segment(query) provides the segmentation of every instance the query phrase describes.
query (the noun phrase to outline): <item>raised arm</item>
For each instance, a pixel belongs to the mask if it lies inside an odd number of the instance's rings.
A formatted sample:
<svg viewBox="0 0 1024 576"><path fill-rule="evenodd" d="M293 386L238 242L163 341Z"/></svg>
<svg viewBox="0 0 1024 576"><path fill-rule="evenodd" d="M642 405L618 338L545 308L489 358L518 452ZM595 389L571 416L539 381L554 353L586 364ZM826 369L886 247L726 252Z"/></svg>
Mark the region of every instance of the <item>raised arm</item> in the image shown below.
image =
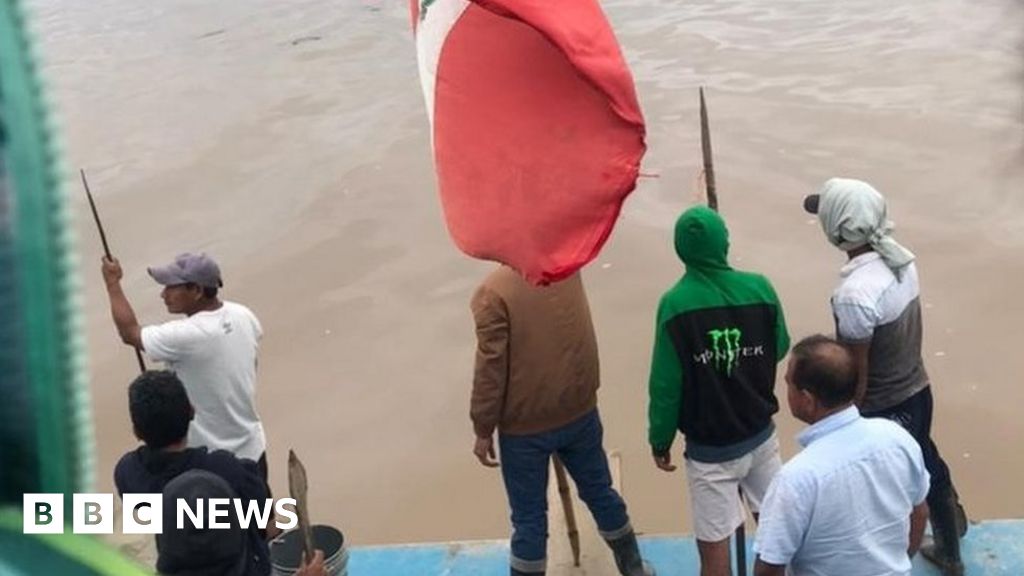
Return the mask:
<svg viewBox="0 0 1024 576"><path fill-rule="evenodd" d="M116 259L103 258L101 271L104 279L109 299L112 317L120 337L123 342L139 350L143 349L141 334L141 329L134 312L121 286L121 281L123 274L120 264Z"/></svg>

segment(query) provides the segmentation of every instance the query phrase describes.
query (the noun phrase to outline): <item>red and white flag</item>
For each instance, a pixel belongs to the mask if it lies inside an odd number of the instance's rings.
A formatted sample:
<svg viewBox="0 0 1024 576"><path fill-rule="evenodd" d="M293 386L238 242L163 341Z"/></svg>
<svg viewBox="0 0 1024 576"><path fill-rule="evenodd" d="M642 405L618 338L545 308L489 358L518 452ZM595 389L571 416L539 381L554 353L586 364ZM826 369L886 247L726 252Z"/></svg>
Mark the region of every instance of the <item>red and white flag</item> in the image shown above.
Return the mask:
<svg viewBox="0 0 1024 576"><path fill-rule="evenodd" d="M432 142L439 187L448 228L457 246L470 256L507 263L534 283L547 283L565 278L596 257L611 232L626 196L634 189L644 148L645 127L632 78L610 25L596 0L410 0L420 74L432 130Z"/></svg>

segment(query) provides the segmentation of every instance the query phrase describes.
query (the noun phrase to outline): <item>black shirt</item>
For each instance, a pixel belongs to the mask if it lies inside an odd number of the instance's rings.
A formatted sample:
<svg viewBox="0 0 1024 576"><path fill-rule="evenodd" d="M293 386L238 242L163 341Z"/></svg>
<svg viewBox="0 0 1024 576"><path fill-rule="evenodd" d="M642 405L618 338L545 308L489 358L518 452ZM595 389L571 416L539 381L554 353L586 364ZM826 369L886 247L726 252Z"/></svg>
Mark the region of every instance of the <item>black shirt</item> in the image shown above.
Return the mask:
<svg viewBox="0 0 1024 576"><path fill-rule="evenodd" d="M166 483L185 471L197 469L209 471L223 478L247 506L249 501L255 500L261 509L263 503L269 496L266 484L259 474L256 463L246 459L240 459L228 452L220 450L209 453L205 447L188 449L178 452L154 451L143 445L136 450L125 454L115 467L114 480L119 494L132 493L162 493ZM270 574L269 549L263 533L253 522L247 531L251 549L254 553L245 576L266 576Z"/></svg>

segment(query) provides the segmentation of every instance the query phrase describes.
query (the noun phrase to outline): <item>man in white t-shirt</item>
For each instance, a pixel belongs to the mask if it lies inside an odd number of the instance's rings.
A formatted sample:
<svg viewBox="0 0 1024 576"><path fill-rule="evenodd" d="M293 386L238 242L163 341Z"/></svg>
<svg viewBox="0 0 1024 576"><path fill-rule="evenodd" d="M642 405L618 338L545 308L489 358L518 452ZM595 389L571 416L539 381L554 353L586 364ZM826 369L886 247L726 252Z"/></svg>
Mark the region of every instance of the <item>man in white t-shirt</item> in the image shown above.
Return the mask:
<svg viewBox="0 0 1024 576"><path fill-rule="evenodd" d="M255 390L258 344L263 331L255 315L246 306L218 299L218 289L223 286L219 266L205 254L183 253L166 266L149 268L148 272L163 288L161 294L168 312L186 317L161 324L141 327L121 287L122 270L118 261L104 258L102 268L115 325L123 342L145 352L151 359L165 363L183 381L196 412L188 436L188 446L193 447L204 446L212 450L227 450L239 457L256 461L265 481L267 474L265 434L255 404Z"/></svg>

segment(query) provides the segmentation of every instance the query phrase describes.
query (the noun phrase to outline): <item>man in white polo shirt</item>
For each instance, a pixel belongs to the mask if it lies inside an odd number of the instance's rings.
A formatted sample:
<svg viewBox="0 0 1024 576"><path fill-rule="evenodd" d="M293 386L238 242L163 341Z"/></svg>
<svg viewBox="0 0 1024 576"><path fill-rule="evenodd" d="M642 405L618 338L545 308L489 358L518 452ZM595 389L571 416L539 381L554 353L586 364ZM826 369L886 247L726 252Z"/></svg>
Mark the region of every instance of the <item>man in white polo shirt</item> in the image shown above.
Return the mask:
<svg viewBox="0 0 1024 576"><path fill-rule="evenodd" d="M149 268L148 272L163 288L161 295L169 312L186 317L161 324L141 327L121 287L122 269L117 261L104 258L101 270L107 287L113 319L121 338L125 343L143 351L153 360L164 362L182 381L195 408L195 417L189 430L188 443L190 447L204 446L212 450L227 450L239 457L256 461L265 481L267 474L265 434L255 404L256 371L258 346L263 331L255 315L246 306L218 299L218 289L223 286L219 266L205 254L183 253L166 266Z"/></svg>
<svg viewBox="0 0 1024 576"><path fill-rule="evenodd" d="M837 338L849 346L854 355L860 374L855 402L865 417L883 417L899 423L917 440L932 480L928 498L934 540L922 546L921 554L937 565L945 576L961 576L964 570L960 554L960 541L967 529L966 515L961 505L948 468L931 436L933 401L929 377L921 353L923 332L919 279L914 255L892 237L893 224L888 219L885 198L874 188L864 181L842 178L827 180L818 194L805 198L805 210L817 215L829 242L847 254L849 261L841 270L841 280L831 299Z"/></svg>
<svg viewBox="0 0 1024 576"><path fill-rule="evenodd" d="M754 576L782 576L788 573L794 576L907 576L911 570L911 558L919 547L928 513L926 498L930 486L920 447L906 430L884 418L863 418L853 402L857 384L857 368L848 347L820 334L804 339L792 349L786 375L788 404L794 417L811 425L797 437L804 450L784 465L773 481L763 502L755 545L757 556Z"/></svg>

